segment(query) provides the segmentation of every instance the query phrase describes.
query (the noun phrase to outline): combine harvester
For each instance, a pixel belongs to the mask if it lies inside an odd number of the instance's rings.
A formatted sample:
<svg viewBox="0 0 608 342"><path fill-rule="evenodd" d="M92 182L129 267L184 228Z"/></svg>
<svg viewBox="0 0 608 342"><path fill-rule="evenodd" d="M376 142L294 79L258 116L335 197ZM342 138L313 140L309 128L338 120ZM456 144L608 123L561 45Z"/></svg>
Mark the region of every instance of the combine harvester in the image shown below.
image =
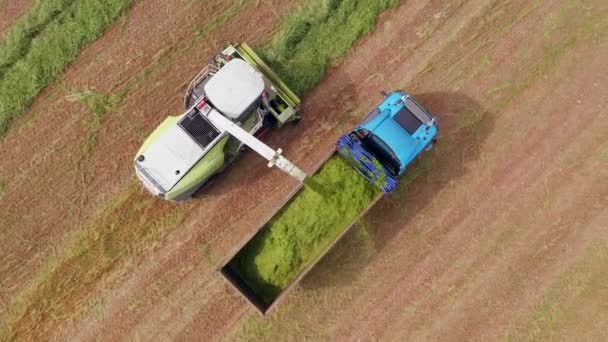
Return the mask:
<svg viewBox="0 0 608 342"><path fill-rule="evenodd" d="M276 166L302 182L306 175L281 155L281 150L273 150L258 139L272 128L300 120L298 113L300 100L276 75L247 44L231 45L212 59L212 63L202 70L189 85L184 99L186 111L183 115L166 118L145 141L137 153L134 163L137 176L148 190L155 195L171 201L182 201L188 199L198 190L206 185L212 177L225 169L248 146L269 161L269 167Z"/></svg>
<svg viewBox="0 0 608 342"><path fill-rule="evenodd" d="M343 167L336 161L333 153L323 162L317 175L311 178L281 155L281 150L273 150L255 136L272 127L279 127L285 123L299 120L298 112L300 100L246 44L231 46L214 58L214 63L203 70L191 83L185 96L186 114L166 119L143 144L134 161L137 175L148 190L163 198L176 201L186 199L239 155L245 145L269 161L268 167L276 166L302 183L310 184L315 177L340 170L357 191L366 192L358 207L343 204L344 220L331 229L332 233L322 231L313 237L305 235L319 227L313 223L299 222L297 227L283 225L279 228L287 231L294 250L271 235L282 215L294 205L294 212L302 210L305 197L311 198L310 190L301 186L286 199L285 205L277 209L271 218L257 228L221 265L219 270L223 278L263 315L269 313L352 226L362 216L383 196L397 189L398 179L412 161L424 151L430 150L436 141L437 129L436 119L406 93L399 91L384 94L384 100L367 115L354 130L340 138L336 144L336 152L353 167ZM314 195L321 205L330 206L342 193L326 193L322 191ZM315 251L301 253L300 249L314 246ZM283 277L275 282L274 274L281 272ZM290 258L282 259L283 254L289 254ZM307 213L315 217L317 212Z"/></svg>

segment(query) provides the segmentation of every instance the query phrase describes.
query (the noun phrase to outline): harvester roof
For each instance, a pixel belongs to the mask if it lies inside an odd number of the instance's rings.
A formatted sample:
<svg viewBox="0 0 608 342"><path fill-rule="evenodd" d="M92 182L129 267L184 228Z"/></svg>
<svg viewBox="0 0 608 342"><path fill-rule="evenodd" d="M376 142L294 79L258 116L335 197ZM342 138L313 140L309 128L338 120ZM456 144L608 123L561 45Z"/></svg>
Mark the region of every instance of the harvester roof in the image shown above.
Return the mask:
<svg viewBox="0 0 608 342"><path fill-rule="evenodd" d="M233 59L218 71L208 82L205 86L205 92L208 99L220 113L233 120L238 120L240 116L252 106L261 96L265 87L263 75L242 59Z"/></svg>

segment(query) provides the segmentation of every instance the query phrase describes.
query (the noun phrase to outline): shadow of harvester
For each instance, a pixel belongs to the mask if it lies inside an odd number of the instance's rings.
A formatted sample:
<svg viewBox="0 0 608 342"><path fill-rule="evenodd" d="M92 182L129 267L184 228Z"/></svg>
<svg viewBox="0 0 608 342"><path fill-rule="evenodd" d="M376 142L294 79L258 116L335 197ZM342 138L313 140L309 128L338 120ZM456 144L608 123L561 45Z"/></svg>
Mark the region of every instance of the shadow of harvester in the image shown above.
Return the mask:
<svg viewBox="0 0 608 342"><path fill-rule="evenodd" d="M304 288L318 289L324 287L349 286L357 279L361 271L385 245L401 231L408 229L409 222L419 213L424 212L425 208L438 193L452 182L466 174L468 164L480 158L483 144L494 127L496 114L484 108L469 96L459 93L438 92L417 94L413 95L427 110L437 116L440 130L438 143L431 152L424 154L409 167L395 192L379 201L374 208L369 211L358 225L337 244L306 277L301 284Z"/></svg>

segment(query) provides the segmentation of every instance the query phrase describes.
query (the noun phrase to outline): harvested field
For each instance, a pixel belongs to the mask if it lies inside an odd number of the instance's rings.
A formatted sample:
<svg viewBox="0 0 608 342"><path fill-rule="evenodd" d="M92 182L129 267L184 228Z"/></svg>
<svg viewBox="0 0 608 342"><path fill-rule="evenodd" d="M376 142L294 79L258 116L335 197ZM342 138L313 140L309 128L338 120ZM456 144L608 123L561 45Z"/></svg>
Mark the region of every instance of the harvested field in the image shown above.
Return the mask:
<svg viewBox="0 0 608 342"><path fill-rule="evenodd" d="M278 1L207 2L142 0L134 2L127 15L77 57L63 75L36 98L30 108L14 121L0 145L0 294L1 336L18 339L105 340L448 340L607 340L608 317L605 269L608 240L608 74L604 71L608 58L608 4L599 0L559 1L504 1L476 0L404 2L380 15L379 23L341 58L325 60L328 69L300 88L304 91L321 79L303 98L303 122L273 134L267 141L308 171L314 170L333 148L335 140L379 100L379 90L405 89L439 118L441 142L412 168L396 193L380 201L268 318L263 320L220 279L215 269L254 229L264 223L297 184L275 170L268 170L261 159L249 152L228 169L202 198L179 206L151 198L132 180L131 157L143 139L166 115L181 111L181 92L208 57L227 42L246 41L257 47L268 45L284 15L294 10L300 2Z"/></svg>

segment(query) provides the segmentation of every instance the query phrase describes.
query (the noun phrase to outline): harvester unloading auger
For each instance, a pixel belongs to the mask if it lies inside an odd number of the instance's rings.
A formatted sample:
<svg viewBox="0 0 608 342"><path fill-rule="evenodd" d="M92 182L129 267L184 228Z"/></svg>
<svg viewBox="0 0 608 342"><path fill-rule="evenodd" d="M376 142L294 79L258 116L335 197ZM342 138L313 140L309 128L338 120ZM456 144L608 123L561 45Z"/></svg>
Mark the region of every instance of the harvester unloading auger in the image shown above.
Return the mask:
<svg viewBox="0 0 608 342"><path fill-rule="evenodd" d="M300 120L298 113L300 100L246 44L232 45L213 58L213 63L196 76L188 88L185 98L186 112L180 116L167 118L149 137L137 153L134 164L138 176L148 190L154 194L169 200L177 201L186 199L239 156L245 145L269 161L268 167L276 166L302 183L316 185L302 170L281 155L281 149L274 150L257 138L269 129ZM436 119L408 94L401 90L384 94L382 102L370 112L357 127L336 142L336 151L366 180L382 190L369 193L357 186L354 192L343 186L342 191L324 193L322 185L316 184L325 196L316 198L309 203L322 203L329 209L336 203L342 203L341 197L367 193L369 201L353 213L353 205L343 206L339 212L350 225L332 224L340 234L334 236L323 230L316 236L306 236L307 232L319 232L319 227L327 228L326 217L317 217L314 207L305 213L319 220L296 220L299 226L277 225L282 232L289 235L289 243L283 244L272 240L272 234L264 234L265 229L272 229L272 220L267 221L222 264L219 270L224 279L263 315L268 313L348 230L356 220L368 211L383 195L396 190L397 180L416 157L433 146L438 132ZM265 271L270 273L295 267L287 285L283 279L280 287L259 274L246 274L258 268L255 254L250 260L241 256L264 252L265 248L290 248L295 247L287 251L275 250L265 254ZM323 250L309 259L292 258L284 262L276 255L291 255L311 243L322 243L325 249L314 247L315 251ZM346 164L337 179L343 181L360 178ZM291 200L296 201L302 189L298 189L286 200L284 208L277 208L275 214L288 209ZM299 201L294 211L306 210L306 201ZM365 186L374 189L364 181L359 181ZM270 236L270 241L258 242ZM256 239L252 249L247 247ZM345 177L346 173L354 176Z"/></svg>

